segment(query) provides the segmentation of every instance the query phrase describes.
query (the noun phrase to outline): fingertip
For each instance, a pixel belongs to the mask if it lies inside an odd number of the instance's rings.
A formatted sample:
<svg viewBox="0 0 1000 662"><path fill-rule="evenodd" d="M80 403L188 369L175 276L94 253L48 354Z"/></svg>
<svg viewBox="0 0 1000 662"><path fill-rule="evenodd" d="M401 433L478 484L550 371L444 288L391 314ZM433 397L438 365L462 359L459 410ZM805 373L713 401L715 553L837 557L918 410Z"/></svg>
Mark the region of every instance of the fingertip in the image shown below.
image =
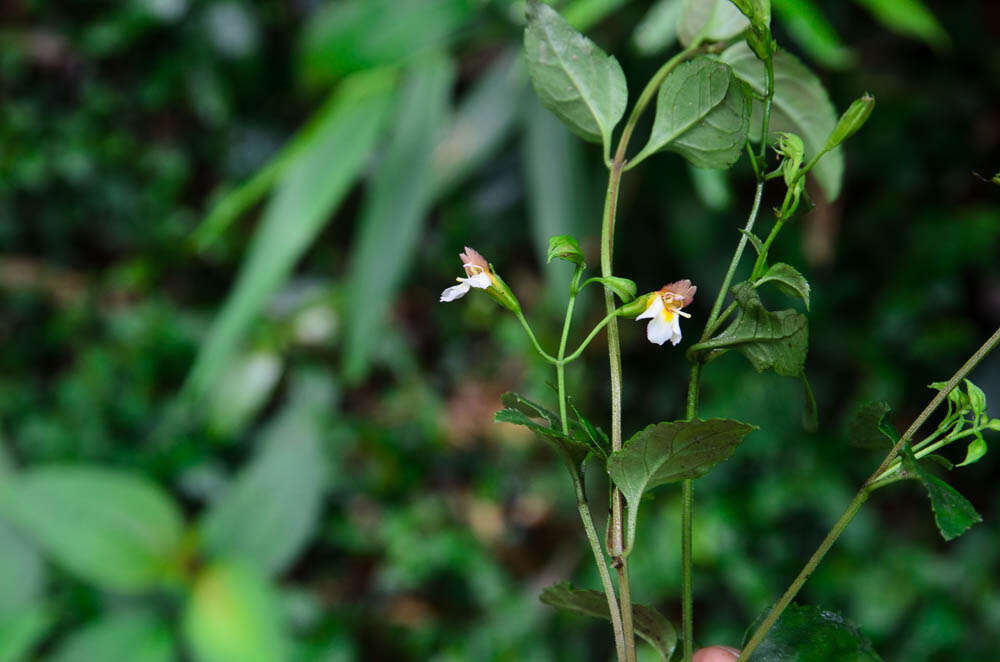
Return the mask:
<svg viewBox="0 0 1000 662"><path fill-rule="evenodd" d="M692 662L735 662L738 658L739 654L739 650L726 646L711 646L706 648L701 649L694 654Z"/></svg>

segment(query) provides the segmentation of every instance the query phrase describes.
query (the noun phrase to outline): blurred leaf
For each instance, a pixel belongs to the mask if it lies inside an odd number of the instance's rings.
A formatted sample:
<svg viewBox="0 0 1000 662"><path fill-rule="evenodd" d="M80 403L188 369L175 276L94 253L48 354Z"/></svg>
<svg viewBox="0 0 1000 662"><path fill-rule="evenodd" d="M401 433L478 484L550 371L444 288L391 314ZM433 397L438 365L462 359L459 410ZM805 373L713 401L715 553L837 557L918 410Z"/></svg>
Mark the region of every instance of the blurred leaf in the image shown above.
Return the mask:
<svg viewBox="0 0 1000 662"><path fill-rule="evenodd" d="M546 255L547 242L551 236L564 234L581 235L587 231L579 219L584 218L585 194L589 187L582 164L586 162L583 145L557 118L533 98L527 99L524 112L525 134L521 143L531 234L540 263ZM558 271L546 269L546 276L554 284ZM554 285L550 290L564 290L563 279L559 279L558 289Z"/></svg>
<svg viewBox="0 0 1000 662"><path fill-rule="evenodd" d="M554 259L561 259L572 263L582 267L585 265L585 259L582 251L576 239L569 234L550 236L546 262L549 263Z"/></svg>
<svg viewBox="0 0 1000 662"><path fill-rule="evenodd" d="M649 9L633 31L631 43L637 52L644 57L658 54L673 45L677 38L677 28L684 5L684 0L656 0L653 6Z"/></svg>
<svg viewBox="0 0 1000 662"><path fill-rule="evenodd" d="M808 321L806 317L791 309L775 312L766 311L751 283L744 282L733 286L732 292L740 308L735 319L722 333L709 340L692 346L688 352L713 351L735 349L741 352L759 373L771 368L781 376L797 377L802 374L808 347Z"/></svg>
<svg viewBox="0 0 1000 662"><path fill-rule="evenodd" d="M956 490L945 482L928 471L918 462L908 444L904 448L902 466L907 477L915 479L922 483L928 494L938 529L945 540L949 541L961 535L973 525L983 520L972 504Z"/></svg>
<svg viewBox="0 0 1000 662"><path fill-rule="evenodd" d="M35 548L16 531L0 519L0 588L0 621L26 608L42 596L47 578L46 568L41 557Z"/></svg>
<svg viewBox="0 0 1000 662"><path fill-rule="evenodd" d="M794 41L807 55L820 64L831 69L846 69L856 62L856 55L853 50L843 44L835 30L812 0L772 0L774 10Z"/></svg>
<svg viewBox="0 0 1000 662"><path fill-rule="evenodd" d="M79 465L35 468L21 473L0 489L0 513L22 528L52 560L80 578L108 589L123 592L140 592L158 585L170 570L181 539L183 522L176 505L158 486L139 476L104 468Z"/></svg>
<svg viewBox="0 0 1000 662"><path fill-rule="evenodd" d="M525 33L525 50L528 69L534 88L543 106L549 109L577 134L590 141L603 142L606 152L609 147L612 131L624 113L627 100L627 89L624 74L616 59L606 54L589 39L572 28L553 8L536 0L528 0L526 14L528 21Z"/></svg>
<svg viewBox="0 0 1000 662"><path fill-rule="evenodd" d="M713 211L721 211L729 207L731 200L730 188L726 176L726 169L712 169L696 167L689 163L687 168L694 191L703 205Z"/></svg>
<svg viewBox="0 0 1000 662"><path fill-rule="evenodd" d="M886 416L891 412L891 408L887 402L879 401L866 404L857 411L849 425L849 438L852 445L862 448L887 450L892 447L899 438L899 434L888 420Z"/></svg>
<svg viewBox="0 0 1000 662"><path fill-rule="evenodd" d="M748 659L748 662L867 662L881 662L882 658L875 652L867 638L862 635L855 625L838 614L815 607L790 604ZM747 630L744 639L744 646L766 613Z"/></svg>
<svg viewBox="0 0 1000 662"><path fill-rule="evenodd" d="M906 36L917 38L936 48L944 48L950 46L950 38L935 16L921 0L854 0L859 4L869 10L878 21L891 30Z"/></svg>
<svg viewBox="0 0 1000 662"><path fill-rule="evenodd" d="M500 54L485 72L479 75L468 92L462 99L454 115L447 123L446 132L436 146L433 159L434 197L439 197L448 192L476 173L497 151L511 132L523 107L529 100L527 75L518 50L510 49Z"/></svg>
<svg viewBox="0 0 1000 662"><path fill-rule="evenodd" d="M575 0L566 4L563 14L566 21L577 30L585 31L594 26L617 9L625 5L628 0Z"/></svg>
<svg viewBox="0 0 1000 662"><path fill-rule="evenodd" d="M790 296L800 297L804 302L807 310L809 310L810 302L810 285L803 275L793 267L784 263L776 263L769 268L762 277L756 281L755 286L770 282L774 284L784 293Z"/></svg>
<svg viewBox="0 0 1000 662"><path fill-rule="evenodd" d="M457 35L458 28L476 11L478 3L473 0L364 0L340 0L321 7L306 22L300 45L300 63L303 76L310 84L329 83L346 74L387 65L395 65L444 49Z"/></svg>
<svg viewBox="0 0 1000 662"><path fill-rule="evenodd" d="M46 662L170 662L177 659L171 629L158 617L150 613L125 611L103 616L100 621L88 625L66 636L52 655L46 658Z"/></svg>
<svg viewBox="0 0 1000 662"><path fill-rule="evenodd" d="M749 26L749 21L730 0L683 0L684 4L677 30L678 38L682 45L689 46L699 37L707 41L726 41L744 32Z"/></svg>
<svg viewBox="0 0 1000 662"><path fill-rule="evenodd" d="M242 432L265 404L277 385L282 373L283 365L277 352L256 351L239 357L223 372L216 387L212 390L208 407L208 422L214 433L224 437L234 437Z"/></svg>
<svg viewBox="0 0 1000 662"><path fill-rule="evenodd" d="M729 66L707 57L699 57L679 66L667 76L658 93L656 113L649 141L632 162L640 161L648 155L664 149L681 155L694 165L703 168L728 168L738 159L745 145L748 128L747 96L743 86L735 79Z"/></svg>
<svg viewBox="0 0 1000 662"><path fill-rule="evenodd" d="M811 433L815 433L818 428L818 407L810 383L806 376L805 372L802 372L801 378L804 394L804 404L802 416L802 425L804 430Z"/></svg>
<svg viewBox="0 0 1000 662"><path fill-rule="evenodd" d="M398 98L396 113L388 144L369 185L360 217L347 280L347 289L351 298L345 313L344 373L349 380L358 381L367 374L372 351L380 339L379 328L395 300L398 288L420 246L421 229L432 200L432 156L449 104L454 73L452 63L442 55L423 59L408 71Z"/></svg>
<svg viewBox="0 0 1000 662"><path fill-rule="evenodd" d="M605 594L597 591L576 589L567 581L545 588L540 596L541 602L555 608L575 612L610 621L610 610ZM674 626L654 608L632 603L632 610L636 633L656 649L664 661L669 660L676 646L678 637Z"/></svg>
<svg viewBox="0 0 1000 662"><path fill-rule="evenodd" d="M637 291L637 287L635 283L629 279L621 277L608 276L610 277L593 277L584 282L585 285L591 282L599 283L616 294L623 303L628 303L635 299Z"/></svg>
<svg viewBox="0 0 1000 662"><path fill-rule="evenodd" d="M967 447L966 455L962 462L957 465L959 467L970 465L980 460L988 452L988 447L981 433L976 432L973 440Z"/></svg>
<svg viewBox="0 0 1000 662"><path fill-rule="evenodd" d="M768 138L773 140L779 131L790 131L801 137L805 145L805 155L807 160L823 149L838 120L838 116L821 81L795 57L783 50L774 54L775 91ZM721 59L732 66L735 74L751 86L757 95L765 95L764 65L744 43L731 46L722 53ZM843 150L839 147L824 155L811 171L829 201L834 201L838 196L841 188L844 166ZM755 98L752 105L753 109L750 121L750 135L752 140L759 141L762 121L763 103Z"/></svg>
<svg viewBox="0 0 1000 662"><path fill-rule="evenodd" d="M620 489L628 504L628 538L627 547L631 549L634 539L639 505L645 492L660 485L703 476L717 464L729 458L754 426L728 419L711 419L656 423L645 428L626 441L621 450L612 453L607 462L608 474L615 485Z"/></svg>
<svg viewBox="0 0 1000 662"><path fill-rule="evenodd" d="M394 78L391 72L381 71L356 76L343 82L338 90L336 108L329 113L327 124L317 131L313 140L282 178L264 213L233 287L202 345L184 386L183 397L198 399L215 383L247 329L289 274L297 261L313 242L360 172L371 151L388 111L393 94Z"/></svg>
<svg viewBox="0 0 1000 662"><path fill-rule="evenodd" d="M49 608L39 603L34 603L12 614L0 616L0 662L22 662L27 659L30 651L40 644L44 637L56 620L55 615Z"/></svg>
<svg viewBox="0 0 1000 662"><path fill-rule="evenodd" d="M186 640L199 662L284 662L288 660L286 635L274 589L263 576L246 566L234 563L217 563L204 570L196 582L183 618L183 629Z"/></svg>
<svg viewBox="0 0 1000 662"><path fill-rule="evenodd" d="M10 456L7 447L7 442L1 430L0 433L0 479L5 477L14 471L15 467L13 460Z"/></svg>
<svg viewBox="0 0 1000 662"><path fill-rule="evenodd" d="M288 404L265 430L259 454L204 516L200 529L204 549L213 559L238 559L270 576L282 571L297 558L315 532L321 510L327 471L321 444L324 421L322 414L330 405L329 391L321 382L316 384L301 381L293 387ZM315 387L314 393L305 390Z"/></svg>

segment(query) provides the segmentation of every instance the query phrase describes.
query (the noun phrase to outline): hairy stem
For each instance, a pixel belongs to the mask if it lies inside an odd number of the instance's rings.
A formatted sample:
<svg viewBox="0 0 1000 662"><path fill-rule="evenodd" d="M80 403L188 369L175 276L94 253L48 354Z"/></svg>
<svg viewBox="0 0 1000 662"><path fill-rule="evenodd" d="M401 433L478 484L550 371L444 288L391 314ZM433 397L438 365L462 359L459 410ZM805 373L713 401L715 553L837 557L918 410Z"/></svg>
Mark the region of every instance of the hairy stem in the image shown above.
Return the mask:
<svg viewBox="0 0 1000 662"><path fill-rule="evenodd" d="M557 359L546 352L544 350L540 345L536 337L527 320L524 316L522 312L518 311L515 314L517 318L531 341L534 347L541 357L548 362L553 364L557 364Z"/></svg>

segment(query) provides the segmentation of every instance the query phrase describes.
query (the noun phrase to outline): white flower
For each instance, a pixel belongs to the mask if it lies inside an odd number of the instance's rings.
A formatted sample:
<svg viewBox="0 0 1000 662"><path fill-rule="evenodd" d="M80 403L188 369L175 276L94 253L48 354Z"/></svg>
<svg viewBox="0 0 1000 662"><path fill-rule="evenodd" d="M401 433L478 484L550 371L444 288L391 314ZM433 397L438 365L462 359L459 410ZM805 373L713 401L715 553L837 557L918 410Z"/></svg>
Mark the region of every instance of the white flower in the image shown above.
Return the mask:
<svg viewBox="0 0 1000 662"><path fill-rule="evenodd" d="M635 320L650 319L647 328L647 337L650 342L661 345L669 339L674 346L681 342L682 336L678 317L690 318L690 314L684 313L681 309L692 301L697 288L691 285L691 281L685 279L665 286L660 290L649 296L645 311L638 316Z"/></svg>
<svg viewBox="0 0 1000 662"><path fill-rule="evenodd" d="M460 254L467 277L455 279L460 283L444 290L440 297L440 302L450 302L462 297L469 292L471 288L487 290L493 285L493 279L487 262L478 252L465 246L465 252Z"/></svg>

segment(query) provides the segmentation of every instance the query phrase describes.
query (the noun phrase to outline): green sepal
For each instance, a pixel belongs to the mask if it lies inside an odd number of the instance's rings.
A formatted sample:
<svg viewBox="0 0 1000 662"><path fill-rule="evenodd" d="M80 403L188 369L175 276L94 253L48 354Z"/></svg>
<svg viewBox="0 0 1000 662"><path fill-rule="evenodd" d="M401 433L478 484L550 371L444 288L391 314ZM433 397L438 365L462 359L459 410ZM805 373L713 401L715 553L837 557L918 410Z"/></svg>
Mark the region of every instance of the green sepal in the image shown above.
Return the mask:
<svg viewBox="0 0 1000 662"><path fill-rule="evenodd" d="M584 255L576 239L569 235L560 235L550 237L547 256L547 263L551 263L552 259L561 259L572 263L582 267L586 265Z"/></svg>
<svg viewBox="0 0 1000 662"><path fill-rule="evenodd" d="M778 620L749 657L748 662L883 662L868 640L855 625L838 614L813 606L790 604L782 613ZM770 610L765 610L753 625L747 629L743 643L744 647Z"/></svg>
<svg viewBox="0 0 1000 662"><path fill-rule="evenodd" d="M492 284L486 291L489 296L495 300L498 304L516 314L522 310L519 301L507 284L496 272L490 264Z"/></svg>
<svg viewBox="0 0 1000 662"><path fill-rule="evenodd" d="M657 295L656 291L640 295L630 302L620 307L616 312L616 316L623 317L633 318L644 312L649 305L649 297Z"/></svg>
<svg viewBox="0 0 1000 662"><path fill-rule="evenodd" d="M982 521L982 518L969 501L956 490L941 479L927 471L916 459L910 445L906 444L903 449L902 464L905 478L915 479L922 483L928 494L938 529L945 540L949 541L961 535L973 525Z"/></svg>

